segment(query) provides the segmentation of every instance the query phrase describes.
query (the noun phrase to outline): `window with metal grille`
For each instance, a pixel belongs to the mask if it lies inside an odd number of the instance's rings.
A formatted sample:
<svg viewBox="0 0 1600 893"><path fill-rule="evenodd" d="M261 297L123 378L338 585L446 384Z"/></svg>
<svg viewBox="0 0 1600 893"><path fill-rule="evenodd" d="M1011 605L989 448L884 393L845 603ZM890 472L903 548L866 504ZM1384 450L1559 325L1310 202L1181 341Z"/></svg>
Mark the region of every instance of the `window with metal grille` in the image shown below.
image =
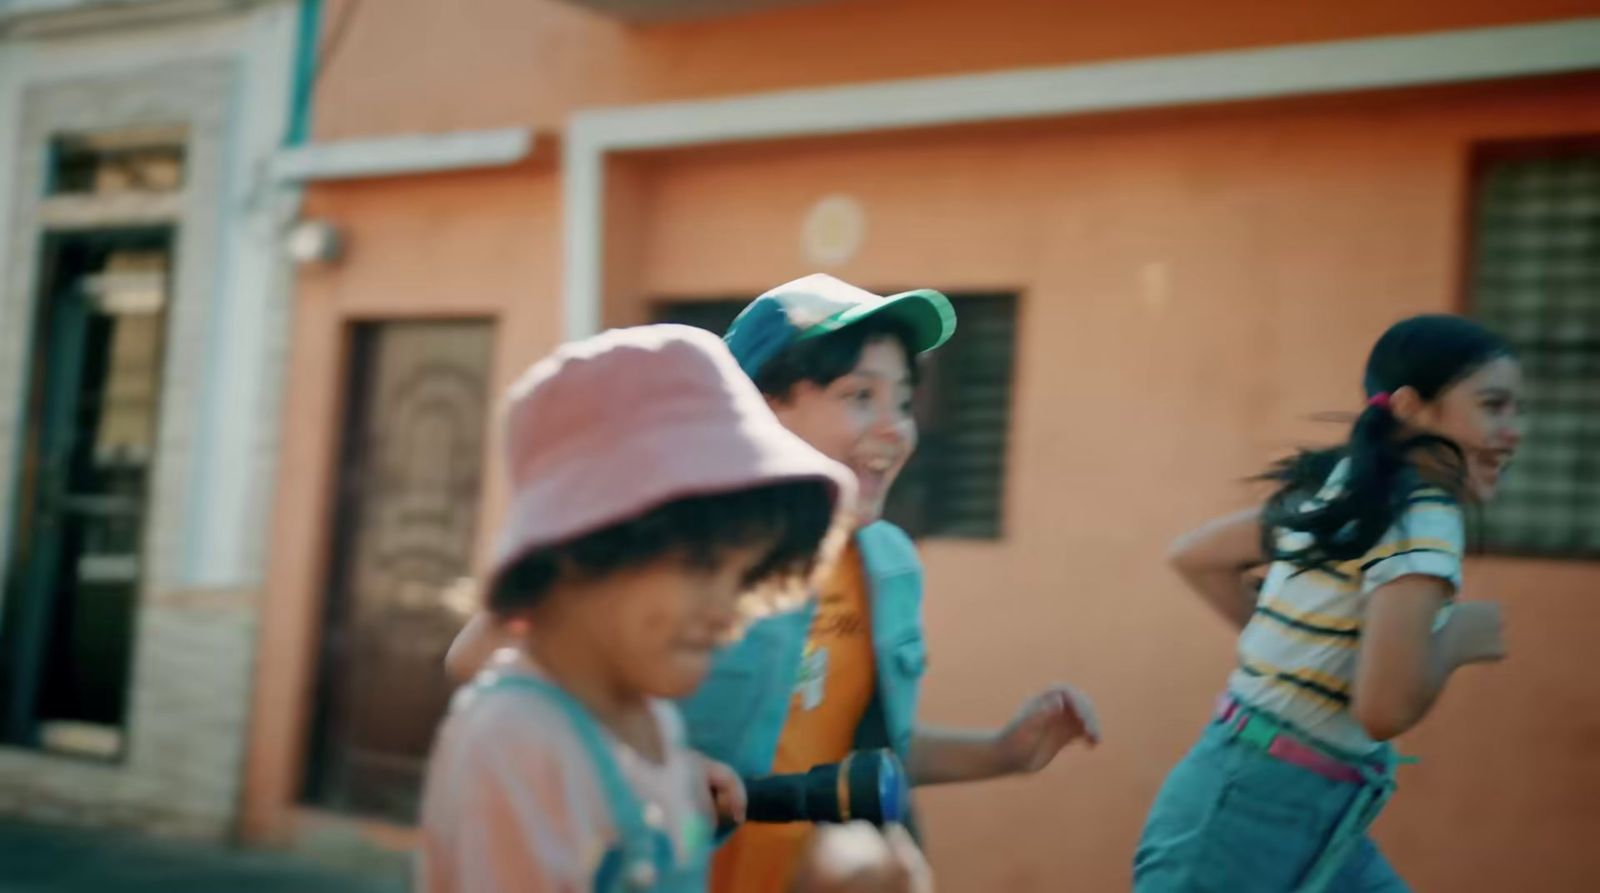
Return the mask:
<svg viewBox="0 0 1600 893"><path fill-rule="evenodd" d="M1474 312L1482 321L1509 339L1521 358L1525 382L1526 435L1518 457L1502 483L1498 498L1483 511L1483 543L1491 551L1564 557L1600 556L1600 139L1562 143L1485 149L1476 164L1474 238L1469 284Z"/></svg>
<svg viewBox="0 0 1600 893"><path fill-rule="evenodd" d="M886 510L887 517L914 536L997 539L1003 531L1005 475L1011 401L1017 298L1004 294L950 295L958 317L958 329L948 344L923 359L922 383L914 403L920 436L918 448L893 489ZM722 334L748 299L666 303L657 307L656 321L684 323Z"/></svg>

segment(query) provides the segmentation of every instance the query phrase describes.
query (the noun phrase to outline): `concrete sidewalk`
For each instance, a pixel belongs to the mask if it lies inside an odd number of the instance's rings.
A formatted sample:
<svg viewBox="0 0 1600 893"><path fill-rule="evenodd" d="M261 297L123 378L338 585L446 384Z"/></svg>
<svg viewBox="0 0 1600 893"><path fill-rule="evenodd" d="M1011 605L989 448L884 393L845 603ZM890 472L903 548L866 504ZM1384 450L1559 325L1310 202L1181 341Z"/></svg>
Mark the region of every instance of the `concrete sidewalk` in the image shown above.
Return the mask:
<svg viewBox="0 0 1600 893"><path fill-rule="evenodd" d="M405 893L408 881L398 873L381 876L343 873L289 854L240 850L152 840L125 834L0 822L0 893L217 893Z"/></svg>

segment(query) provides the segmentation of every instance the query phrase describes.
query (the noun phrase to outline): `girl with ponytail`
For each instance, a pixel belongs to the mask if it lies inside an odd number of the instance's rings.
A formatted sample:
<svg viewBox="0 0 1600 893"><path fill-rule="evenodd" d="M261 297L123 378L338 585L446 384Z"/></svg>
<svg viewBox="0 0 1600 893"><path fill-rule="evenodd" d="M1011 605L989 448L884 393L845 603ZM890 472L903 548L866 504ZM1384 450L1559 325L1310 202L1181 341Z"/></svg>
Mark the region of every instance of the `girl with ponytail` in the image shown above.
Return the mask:
<svg viewBox="0 0 1600 893"><path fill-rule="evenodd" d="M1520 441L1520 367L1503 340L1469 319L1427 314L1391 326L1371 350L1363 381L1366 402L1343 445L1300 453L1273 466L1263 477L1277 486L1263 507L1212 521L1175 542L1169 561L1191 589L1239 631L1238 663L1202 739L1170 774L1150 812L1134 862L1137 893L1318 893L1324 891L1395 893L1408 889L1365 834L1394 789L1394 754L1388 742L1423 719L1455 669L1504 657L1499 607L1491 602L1457 602L1465 537L1461 506L1490 500Z"/></svg>

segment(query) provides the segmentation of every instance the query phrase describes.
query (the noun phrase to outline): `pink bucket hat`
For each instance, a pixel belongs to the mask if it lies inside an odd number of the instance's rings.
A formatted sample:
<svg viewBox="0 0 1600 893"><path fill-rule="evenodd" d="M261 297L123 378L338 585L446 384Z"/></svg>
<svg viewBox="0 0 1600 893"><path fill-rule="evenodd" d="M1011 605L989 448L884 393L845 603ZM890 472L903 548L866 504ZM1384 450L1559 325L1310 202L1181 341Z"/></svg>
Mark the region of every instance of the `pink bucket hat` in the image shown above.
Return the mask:
<svg viewBox="0 0 1600 893"><path fill-rule="evenodd" d="M529 368L509 390L505 410L505 449L512 494L488 576L491 590L508 567L535 550L564 543L638 516L677 499L730 492L786 481L815 480L829 484L837 517L843 517L854 497L854 476L782 426L720 339L699 329L677 325L656 325L614 330L566 345Z"/></svg>

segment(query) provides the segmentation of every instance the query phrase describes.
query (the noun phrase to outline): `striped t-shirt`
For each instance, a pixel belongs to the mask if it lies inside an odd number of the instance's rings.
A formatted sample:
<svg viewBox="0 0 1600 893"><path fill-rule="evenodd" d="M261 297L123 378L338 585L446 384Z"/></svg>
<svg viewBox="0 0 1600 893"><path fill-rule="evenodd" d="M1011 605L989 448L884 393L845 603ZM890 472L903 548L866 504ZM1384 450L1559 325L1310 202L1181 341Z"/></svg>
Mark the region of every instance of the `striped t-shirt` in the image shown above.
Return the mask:
<svg viewBox="0 0 1600 893"><path fill-rule="evenodd" d="M1231 694L1245 704L1270 713L1320 741L1347 752L1363 754L1377 746L1349 711L1363 620L1371 594L1385 583L1413 574L1448 580L1453 590L1460 588L1464 535L1462 515L1456 500L1443 489L1422 485L1411 493L1406 509L1375 546L1360 558L1311 570L1282 561L1271 564L1253 616L1238 641L1238 667L1228 680ZM1314 500L1327 499L1342 485L1347 466L1340 465ZM1299 546L1292 538L1304 534L1278 533L1280 549Z"/></svg>

